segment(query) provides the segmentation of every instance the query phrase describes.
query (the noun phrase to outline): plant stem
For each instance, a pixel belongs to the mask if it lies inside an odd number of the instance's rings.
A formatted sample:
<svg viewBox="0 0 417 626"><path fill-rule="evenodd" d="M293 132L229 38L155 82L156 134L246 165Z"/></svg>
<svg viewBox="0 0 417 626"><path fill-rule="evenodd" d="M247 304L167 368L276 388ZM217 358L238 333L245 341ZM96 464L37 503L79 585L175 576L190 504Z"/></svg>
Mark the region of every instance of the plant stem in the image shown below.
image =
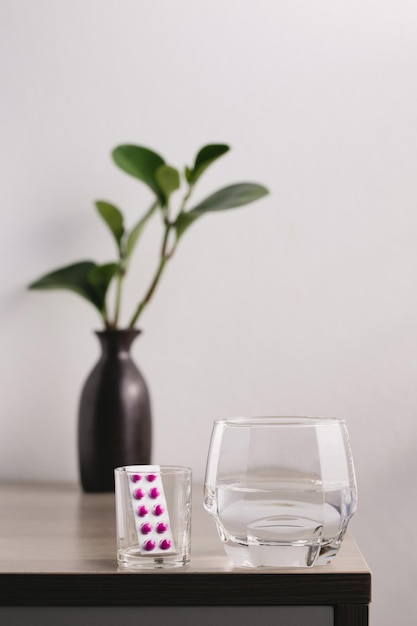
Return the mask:
<svg viewBox="0 0 417 626"><path fill-rule="evenodd" d="M193 189L193 185L189 184L188 189L186 193L183 198L179 211L179 213L183 212L185 208L186 204L190 197L192 193Z"/></svg>
<svg viewBox="0 0 417 626"><path fill-rule="evenodd" d="M167 222L165 226L165 231L161 251L160 260L154 277L143 299L139 304L130 322L129 327L133 329L140 315L149 302L158 284L166 264L171 257L175 249L175 246L168 254L167 249L168 240L170 231L173 225L172 223Z"/></svg>
<svg viewBox="0 0 417 626"><path fill-rule="evenodd" d="M133 329L140 315L151 299L160 279L167 262L174 254L176 247L176 242L168 253L167 249L169 234L175 223L169 221L169 211L167 206L164 215L165 230L161 250L160 260L154 277L144 297L138 306L130 322L129 327ZM179 214L184 211L186 204L190 197L194 187L190 184L187 191L184 196L179 210Z"/></svg>
<svg viewBox="0 0 417 626"><path fill-rule="evenodd" d="M123 285L124 280L128 268L129 258L133 248L137 242L140 232L157 207L158 207L158 200L153 203L148 211L138 223L132 232L136 232L136 239L131 245L130 250L126 248L126 245L119 244L119 261L117 275L117 279L115 301L115 307L114 318L112 324L106 319L106 327L110 329L116 329L118 328L122 297Z"/></svg>
<svg viewBox="0 0 417 626"><path fill-rule="evenodd" d="M101 316L103 320L105 328L109 330L112 326L108 318L107 308L105 304L104 303L104 307L102 311L101 312Z"/></svg>
<svg viewBox="0 0 417 626"><path fill-rule="evenodd" d="M121 304L121 300L123 281L125 275L125 271L121 259L119 267L116 290L116 299L115 312L113 326L116 330L118 326Z"/></svg>

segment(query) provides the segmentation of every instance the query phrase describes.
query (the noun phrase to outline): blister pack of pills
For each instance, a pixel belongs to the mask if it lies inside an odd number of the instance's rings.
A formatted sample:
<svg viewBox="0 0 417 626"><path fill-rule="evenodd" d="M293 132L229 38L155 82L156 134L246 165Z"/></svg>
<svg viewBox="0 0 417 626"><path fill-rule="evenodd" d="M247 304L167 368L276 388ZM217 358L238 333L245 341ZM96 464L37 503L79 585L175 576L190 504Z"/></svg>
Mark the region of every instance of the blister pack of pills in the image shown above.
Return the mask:
<svg viewBox="0 0 417 626"><path fill-rule="evenodd" d="M139 544L141 554L145 555L164 554L171 554L175 551L175 547L169 519L169 514L159 465L146 465L144 466L130 466L129 471L129 487L131 500L134 513Z"/></svg>

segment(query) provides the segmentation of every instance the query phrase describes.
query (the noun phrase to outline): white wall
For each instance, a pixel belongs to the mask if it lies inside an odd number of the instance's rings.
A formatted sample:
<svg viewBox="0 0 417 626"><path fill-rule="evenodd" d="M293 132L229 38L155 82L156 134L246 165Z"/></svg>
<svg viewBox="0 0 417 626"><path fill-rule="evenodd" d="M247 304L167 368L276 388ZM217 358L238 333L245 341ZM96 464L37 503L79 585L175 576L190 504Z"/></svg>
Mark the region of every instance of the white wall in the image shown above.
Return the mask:
<svg viewBox="0 0 417 626"><path fill-rule="evenodd" d="M404 623L411 624L417 612L412 598L416 549L416 474L417 234L417 5L411 1L212 0L208 2L179 0L0 0L1 223L0 368L2 396L0 455L0 478L77 479L76 418L79 390L99 351L92 330L100 326L94 310L72 294L26 292L25 285L45 272L83 258L111 260L114 245L93 209L93 200L103 197L123 207L131 225L150 203L147 189L115 168L109 152L118 143L131 142L155 148L177 167L191 163L197 149L206 142L229 142L234 149L201 180L200 196L232 181L251 180L269 185L272 195L254 206L202 219L186 235L142 323L145 332L136 345L135 356L152 390L155 428L154 462L189 464L202 479L212 420L240 414L297 414L336 415L347 418L354 451L361 501L352 528L374 572L373 624L388 626L398 621L398 605L404 608ZM154 268L159 230L151 227L136 258L125 305L127 318Z"/></svg>

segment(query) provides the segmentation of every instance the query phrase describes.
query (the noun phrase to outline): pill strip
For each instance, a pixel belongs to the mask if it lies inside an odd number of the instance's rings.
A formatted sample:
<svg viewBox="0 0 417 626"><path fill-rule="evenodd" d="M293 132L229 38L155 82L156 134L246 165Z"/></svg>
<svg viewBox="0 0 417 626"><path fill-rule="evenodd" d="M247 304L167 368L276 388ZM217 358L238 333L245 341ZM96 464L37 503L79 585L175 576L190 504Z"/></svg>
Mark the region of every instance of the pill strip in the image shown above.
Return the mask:
<svg viewBox="0 0 417 626"><path fill-rule="evenodd" d="M158 554L171 554L175 551L175 547L169 519L169 514L163 487L160 467L156 465L148 465L144 466L130 466L128 474L129 487L139 545L141 554L150 556Z"/></svg>

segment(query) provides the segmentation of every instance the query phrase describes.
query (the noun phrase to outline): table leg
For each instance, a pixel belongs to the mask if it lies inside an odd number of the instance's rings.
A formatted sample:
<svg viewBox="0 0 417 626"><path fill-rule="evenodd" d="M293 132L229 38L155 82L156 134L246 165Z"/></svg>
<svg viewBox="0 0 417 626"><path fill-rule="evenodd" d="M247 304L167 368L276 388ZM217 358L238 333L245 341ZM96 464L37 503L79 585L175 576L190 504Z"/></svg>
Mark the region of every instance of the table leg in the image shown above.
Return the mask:
<svg viewBox="0 0 417 626"><path fill-rule="evenodd" d="M346 605L336 605L334 608L334 626L368 626L369 607L365 604L348 604Z"/></svg>

